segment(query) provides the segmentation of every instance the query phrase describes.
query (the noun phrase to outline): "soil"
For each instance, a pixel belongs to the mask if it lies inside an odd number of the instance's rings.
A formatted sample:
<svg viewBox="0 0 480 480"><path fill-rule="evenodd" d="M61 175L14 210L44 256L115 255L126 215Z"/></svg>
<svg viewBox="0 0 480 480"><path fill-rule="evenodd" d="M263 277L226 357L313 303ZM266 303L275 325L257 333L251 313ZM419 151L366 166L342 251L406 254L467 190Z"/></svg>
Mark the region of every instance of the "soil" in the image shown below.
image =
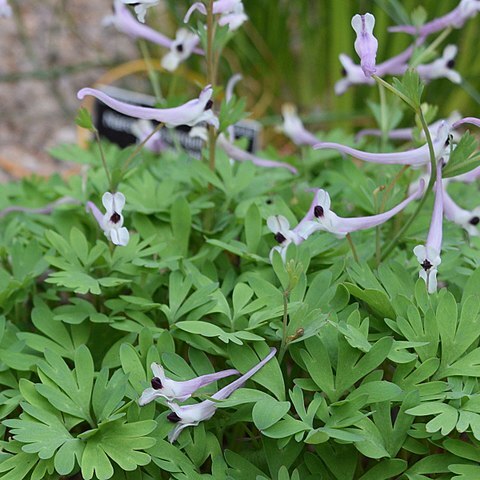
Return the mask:
<svg viewBox="0 0 480 480"><path fill-rule="evenodd" d="M79 104L75 93L82 87L91 86L109 67L138 57L136 45L129 38L110 27L106 28L101 25L103 18L111 12L112 1L108 0L87 1L83 0L9 0L14 10L14 17L0 19L0 182L32 173L44 175L67 168L52 159L47 152L48 148L59 143L76 141L76 129L74 120Z"/></svg>

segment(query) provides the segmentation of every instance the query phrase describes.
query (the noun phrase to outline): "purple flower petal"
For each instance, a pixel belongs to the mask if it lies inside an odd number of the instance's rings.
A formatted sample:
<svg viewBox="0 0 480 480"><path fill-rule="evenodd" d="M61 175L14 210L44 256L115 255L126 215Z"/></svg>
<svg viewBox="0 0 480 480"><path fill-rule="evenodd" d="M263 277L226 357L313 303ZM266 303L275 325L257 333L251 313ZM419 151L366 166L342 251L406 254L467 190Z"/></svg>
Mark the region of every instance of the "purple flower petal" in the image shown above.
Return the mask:
<svg viewBox="0 0 480 480"><path fill-rule="evenodd" d="M223 135L220 135L217 142L218 146L224 150L229 157L237 161L241 162L250 161L258 166L269 168L284 168L289 170L292 174L297 174L297 169L287 163L269 160L258 157L237 147L229 142Z"/></svg>
<svg viewBox="0 0 480 480"><path fill-rule="evenodd" d="M218 119L211 110L209 102L213 93L211 86L207 86L202 91L198 99L191 100L180 106L171 108L163 109L138 106L126 103L115 99L100 90L89 88L83 88L76 94L80 100L89 95L97 98L115 110L126 115L136 118L150 120L156 120L170 126L187 125L192 126L203 121L213 125L217 128L219 127Z"/></svg>
<svg viewBox="0 0 480 480"><path fill-rule="evenodd" d="M419 148L403 152L387 153L370 153L361 151L341 144L325 142L321 142L314 146L315 149L333 149L350 155L358 159L369 162L383 164L421 165L428 164L430 160L428 143ZM443 122L439 128L437 136L433 142L436 160L444 154L451 129L446 122Z"/></svg>

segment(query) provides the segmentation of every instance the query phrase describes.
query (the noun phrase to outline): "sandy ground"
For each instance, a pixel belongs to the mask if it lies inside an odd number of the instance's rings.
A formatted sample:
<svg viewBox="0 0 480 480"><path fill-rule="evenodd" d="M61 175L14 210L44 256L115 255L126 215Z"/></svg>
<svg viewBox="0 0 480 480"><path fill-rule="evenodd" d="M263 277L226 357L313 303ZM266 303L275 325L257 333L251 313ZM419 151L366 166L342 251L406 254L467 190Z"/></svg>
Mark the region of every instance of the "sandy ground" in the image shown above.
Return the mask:
<svg viewBox="0 0 480 480"><path fill-rule="evenodd" d="M138 57L136 47L130 39L111 28L101 27L102 18L111 12L111 0L9 0L15 11L15 18L0 18L0 182L30 172L46 175L63 167L52 160L46 152L49 147L61 142L76 141L75 115L79 105L75 95L78 89L90 85L108 69L107 65L124 61Z"/></svg>

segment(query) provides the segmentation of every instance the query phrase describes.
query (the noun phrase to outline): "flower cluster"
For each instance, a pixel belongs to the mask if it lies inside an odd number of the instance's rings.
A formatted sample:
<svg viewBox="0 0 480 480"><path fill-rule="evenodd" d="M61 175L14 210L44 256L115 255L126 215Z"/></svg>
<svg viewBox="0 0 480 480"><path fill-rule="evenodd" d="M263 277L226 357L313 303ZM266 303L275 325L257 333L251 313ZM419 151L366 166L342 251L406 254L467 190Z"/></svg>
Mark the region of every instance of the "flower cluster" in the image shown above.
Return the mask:
<svg viewBox="0 0 480 480"><path fill-rule="evenodd" d="M282 110L284 121L281 131L299 146L309 145L316 149L333 149L362 161L386 165L401 165L424 169L424 174L410 186L410 196L388 212L368 217L342 218L330 210L330 197L326 191L317 188L309 211L296 227L291 229L288 219L280 215L272 216L267 219L267 224L279 245L273 247L270 256L277 250L285 262L287 248L292 243L299 245L316 231L326 231L340 238L356 230L371 228L380 225L405 208L412 201L423 196L425 184L433 174L437 176L430 183L435 185L435 198L430 227L426 243L415 247L414 252L421 266L420 277L426 282L429 294L437 290L437 267L441 264L442 232L442 222L444 217L462 227L472 236L479 235L477 226L480 222L480 207L470 212L457 205L446 190L449 181L472 182L480 176L480 167L450 179L442 180L442 169L448 162L451 153L459 140L458 127L464 124L472 124L480 127L480 120L472 117L461 118L456 111L447 119L437 121L428 127L431 143L427 142L425 131L421 135L425 143L418 148L392 153L371 153L342 144L319 141L315 135L306 130L292 105L285 105ZM373 35L375 17L369 13L353 16L351 24L357 35L354 46L360 60L360 66L356 65L346 54L339 55L346 76L335 85L336 94L344 93L351 84L374 84L374 76L405 73L416 46L421 46L428 35L449 27L459 28L480 10L480 1L462 0L457 8L448 14L419 28L407 27L395 27L390 31L400 31L418 35L416 42L400 54L380 64L375 64L378 42ZM457 46L448 45L440 58L428 64L419 64L416 68L418 74L425 82L438 78L446 77L454 83L461 83L461 77L454 69ZM414 136L411 127L382 133L380 130L370 129L359 131L357 141L367 135L379 136L386 133L389 139L412 140ZM436 172L432 171L432 161L436 166Z"/></svg>
<svg viewBox="0 0 480 480"><path fill-rule="evenodd" d="M197 390L216 381L229 376L240 374L237 370L231 369L211 374L203 375L187 381L175 381L166 376L163 367L156 363L150 365L154 376L151 381L151 387L145 389L138 401L139 405L143 406L157 398L164 398L172 412L166 418L171 422L177 424L167 437L172 444L187 426L195 426L202 422L210 419L215 413L218 406L218 402L227 398L236 390L241 387L270 360L275 356L276 349L272 348L266 357L237 379L213 394L209 399L190 405L179 405L174 401L183 402L190 398Z"/></svg>

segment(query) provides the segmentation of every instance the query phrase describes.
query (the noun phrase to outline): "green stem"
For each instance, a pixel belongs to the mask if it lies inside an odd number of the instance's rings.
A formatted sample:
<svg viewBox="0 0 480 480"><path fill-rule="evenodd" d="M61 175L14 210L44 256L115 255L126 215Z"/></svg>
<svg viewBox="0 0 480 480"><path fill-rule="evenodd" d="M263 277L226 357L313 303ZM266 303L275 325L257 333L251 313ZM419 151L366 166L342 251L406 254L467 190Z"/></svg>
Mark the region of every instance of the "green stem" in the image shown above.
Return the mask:
<svg viewBox="0 0 480 480"><path fill-rule="evenodd" d="M372 75L372 78L380 84L386 88L401 99L408 105L416 112L417 108L413 102L406 96L401 92L384 80L376 75Z"/></svg>
<svg viewBox="0 0 480 480"><path fill-rule="evenodd" d="M287 289L283 294L283 308L284 306L282 325L282 339L280 348L278 361L281 363L286 352L287 346L288 348L287 342L287 338L288 316L288 297L290 292Z"/></svg>
<svg viewBox="0 0 480 480"><path fill-rule="evenodd" d="M453 28L449 27L440 34L422 53L412 62L411 67L415 67L422 63L420 62L438 47L437 46L443 42L447 36L451 33L452 29Z"/></svg>
<svg viewBox="0 0 480 480"><path fill-rule="evenodd" d="M95 127L94 132L95 138L98 146L102 162L107 178L109 184L109 188L111 192L114 192L114 187L109 169L108 168L101 141L98 130Z"/></svg>
<svg viewBox="0 0 480 480"><path fill-rule="evenodd" d="M160 103L162 102L163 98L160 87L159 78L157 73L152 64L150 55L147 44L144 40L139 40L139 44L141 52L147 67L148 76L157 102Z"/></svg>
<svg viewBox="0 0 480 480"><path fill-rule="evenodd" d="M350 233L347 233L346 236L348 242L352 252L354 259L357 262L355 263L359 263L359 258L357 254L357 252L352 239Z"/></svg>
<svg viewBox="0 0 480 480"><path fill-rule="evenodd" d="M215 25L213 11L213 0L208 0L207 9L207 50L206 54L207 66L207 82L211 85L212 89L215 89L216 83L216 68L214 54L214 47ZM213 126L209 124L208 133L209 168L213 171L215 170L215 150L217 135Z"/></svg>
<svg viewBox="0 0 480 480"><path fill-rule="evenodd" d="M382 256L382 260L387 258L393 250L394 246L398 243L399 239L404 235L418 215L426 201L430 193L432 192L436 176L436 162L435 153L431 136L421 108L415 110L420 120L427 142L429 149L431 169L430 175L430 179L425 192L418 204L416 209L407 221L397 233L390 243L385 248Z"/></svg>
<svg viewBox="0 0 480 480"><path fill-rule="evenodd" d="M158 132L164 125L163 123L159 123L151 133L140 143L139 143L135 149L126 160L122 170L122 176L121 174L122 178L130 164L133 159L139 152L152 136Z"/></svg>
<svg viewBox="0 0 480 480"><path fill-rule="evenodd" d="M380 104L381 122L380 126L381 130L381 145L383 151L387 143L388 135L387 117L386 106L386 100L385 89L382 84L378 83L379 94L380 98Z"/></svg>

